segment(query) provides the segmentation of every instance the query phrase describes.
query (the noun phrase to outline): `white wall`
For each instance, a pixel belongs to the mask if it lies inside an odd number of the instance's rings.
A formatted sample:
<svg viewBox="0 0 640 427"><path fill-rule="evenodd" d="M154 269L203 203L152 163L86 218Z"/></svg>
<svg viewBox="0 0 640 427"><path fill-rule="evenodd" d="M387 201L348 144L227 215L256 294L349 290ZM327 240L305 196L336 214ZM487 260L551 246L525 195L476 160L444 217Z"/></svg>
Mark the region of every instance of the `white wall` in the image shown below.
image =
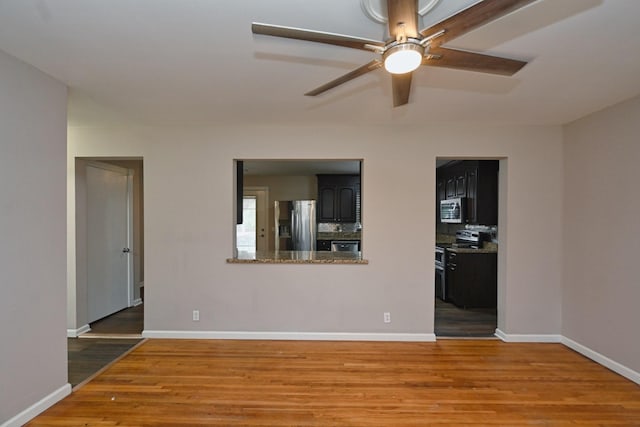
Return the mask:
<svg viewBox="0 0 640 427"><path fill-rule="evenodd" d="M560 127L515 127L445 126L378 128L327 126L240 126L185 128L172 127L70 128L68 157L143 156L145 167L145 330L395 333L433 334L433 244L435 240L435 157L477 157L508 158L507 217L501 224L501 243L509 251L503 255L499 272L502 297L500 328L507 334L559 334L561 313L561 217L556 211L562 200L562 136ZM366 265L237 265L224 262L232 255L234 158L268 159L335 158L363 158L363 216ZM191 322L191 311L200 309L201 322ZM392 312L392 324L383 324L382 312ZM68 161L72 177L74 162Z"/></svg>
<svg viewBox="0 0 640 427"><path fill-rule="evenodd" d="M640 251L640 202L637 169L640 163L640 96L584 118L565 127L565 184L564 231L565 259L563 301L563 335L576 342L635 371L640 373L640 342L638 328L640 324L640 283L637 269Z"/></svg>
<svg viewBox="0 0 640 427"><path fill-rule="evenodd" d="M66 329L65 325L66 289L65 165L66 141L66 87L35 69L0 51L0 328L1 332L0 359L0 424L9 421L20 425L25 420L15 417L37 401L46 406L70 391L67 381Z"/></svg>

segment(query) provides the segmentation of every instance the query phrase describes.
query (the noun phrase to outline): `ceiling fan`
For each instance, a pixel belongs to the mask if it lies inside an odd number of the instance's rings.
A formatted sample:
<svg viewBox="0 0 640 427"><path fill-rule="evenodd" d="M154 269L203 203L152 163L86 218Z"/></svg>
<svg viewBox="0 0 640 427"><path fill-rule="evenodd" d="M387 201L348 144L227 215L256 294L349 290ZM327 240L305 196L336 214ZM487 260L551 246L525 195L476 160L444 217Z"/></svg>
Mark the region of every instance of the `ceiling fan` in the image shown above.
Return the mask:
<svg viewBox="0 0 640 427"><path fill-rule="evenodd" d="M385 41L379 41L338 34L260 23L252 23L252 33L322 43L376 52L381 55L381 59L376 59L305 94L309 96L315 96L376 69L383 67L392 75L393 106L397 107L408 103L413 71L421 65L436 66L511 76L521 69L527 62L468 51L442 47L442 45L472 30L537 0L483 0L432 26L418 31L418 23L417 0L387 0L388 26L390 38Z"/></svg>

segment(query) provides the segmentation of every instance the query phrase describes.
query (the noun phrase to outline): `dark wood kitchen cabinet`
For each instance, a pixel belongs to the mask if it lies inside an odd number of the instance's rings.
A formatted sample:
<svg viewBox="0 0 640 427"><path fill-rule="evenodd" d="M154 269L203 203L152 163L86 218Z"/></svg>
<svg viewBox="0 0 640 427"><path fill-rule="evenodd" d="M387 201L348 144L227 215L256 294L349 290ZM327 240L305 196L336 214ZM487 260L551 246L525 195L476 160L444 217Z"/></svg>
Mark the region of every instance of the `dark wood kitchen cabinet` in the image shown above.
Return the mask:
<svg viewBox="0 0 640 427"><path fill-rule="evenodd" d="M360 190L360 175L318 175L318 191L317 214L317 222L328 222L351 223L356 222L356 218L357 196Z"/></svg>
<svg viewBox="0 0 640 427"><path fill-rule="evenodd" d="M455 175L455 197L466 197L467 189L466 171L462 170Z"/></svg>
<svg viewBox="0 0 640 427"><path fill-rule="evenodd" d="M456 181L454 176L449 176L445 178L445 193L446 199L453 198L457 197L456 196Z"/></svg>
<svg viewBox="0 0 640 427"><path fill-rule="evenodd" d="M435 211L436 223L439 224L441 223L440 216L440 201L446 199L446 181L441 172L440 169L437 169L436 176L436 200Z"/></svg>
<svg viewBox="0 0 640 427"><path fill-rule="evenodd" d="M471 224L496 225L498 220L498 172L499 160L466 160L464 161L453 161L437 169L436 178L437 183L436 196L436 208L438 212L440 200L461 197L466 197L467 209L465 219L465 223ZM440 222L438 213L436 217L439 224Z"/></svg>
<svg viewBox="0 0 640 427"><path fill-rule="evenodd" d="M316 250L319 251L331 251L331 240L317 240L316 243Z"/></svg>
<svg viewBox="0 0 640 427"><path fill-rule="evenodd" d="M455 252L447 249L446 254L447 259L446 283L447 300L451 301L457 306L463 308L496 308L497 304L497 253Z"/></svg>
<svg viewBox="0 0 640 427"><path fill-rule="evenodd" d="M470 224L497 225L498 221L498 168L499 162L496 160L484 161L466 161L465 169L467 190L466 194L467 200L467 215L466 222Z"/></svg>

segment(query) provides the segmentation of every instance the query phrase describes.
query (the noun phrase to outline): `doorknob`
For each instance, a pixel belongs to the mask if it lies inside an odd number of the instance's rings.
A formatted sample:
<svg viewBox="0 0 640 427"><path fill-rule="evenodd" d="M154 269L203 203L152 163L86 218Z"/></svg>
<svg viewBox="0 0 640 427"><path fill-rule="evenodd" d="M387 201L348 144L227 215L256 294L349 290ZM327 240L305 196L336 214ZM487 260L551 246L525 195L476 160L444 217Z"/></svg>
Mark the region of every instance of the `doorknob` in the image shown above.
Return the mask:
<svg viewBox="0 0 640 427"><path fill-rule="evenodd" d="M125 253L129 253L130 251L130 249L128 248L123 248L122 252Z"/></svg>

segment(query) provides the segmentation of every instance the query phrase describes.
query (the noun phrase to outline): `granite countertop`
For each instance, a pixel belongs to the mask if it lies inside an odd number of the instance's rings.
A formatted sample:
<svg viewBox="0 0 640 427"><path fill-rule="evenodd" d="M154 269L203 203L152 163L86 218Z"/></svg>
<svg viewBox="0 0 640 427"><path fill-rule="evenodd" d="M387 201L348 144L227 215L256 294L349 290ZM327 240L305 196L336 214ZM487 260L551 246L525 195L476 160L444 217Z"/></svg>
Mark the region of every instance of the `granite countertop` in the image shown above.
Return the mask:
<svg viewBox="0 0 640 427"><path fill-rule="evenodd" d="M478 249L468 248L457 248L447 247L446 250L451 252L458 253L475 253L479 254L486 253L496 253L498 252L497 248L487 247L482 248Z"/></svg>
<svg viewBox="0 0 640 427"><path fill-rule="evenodd" d="M361 232L317 232L317 240L361 240Z"/></svg>
<svg viewBox="0 0 640 427"><path fill-rule="evenodd" d="M466 248L452 247L453 243L449 242L436 242L436 246L442 247L451 252L458 253L498 253L498 244L493 242L485 242L483 247L478 249Z"/></svg>
<svg viewBox="0 0 640 427"><path fill-rule="evenodd" d="M227 259L227 263L254 264L368 264L368 260L363 259L361 252L341 252L319 251L266 251L254 253L244 252L239 252L237 257Z"/></svg>

